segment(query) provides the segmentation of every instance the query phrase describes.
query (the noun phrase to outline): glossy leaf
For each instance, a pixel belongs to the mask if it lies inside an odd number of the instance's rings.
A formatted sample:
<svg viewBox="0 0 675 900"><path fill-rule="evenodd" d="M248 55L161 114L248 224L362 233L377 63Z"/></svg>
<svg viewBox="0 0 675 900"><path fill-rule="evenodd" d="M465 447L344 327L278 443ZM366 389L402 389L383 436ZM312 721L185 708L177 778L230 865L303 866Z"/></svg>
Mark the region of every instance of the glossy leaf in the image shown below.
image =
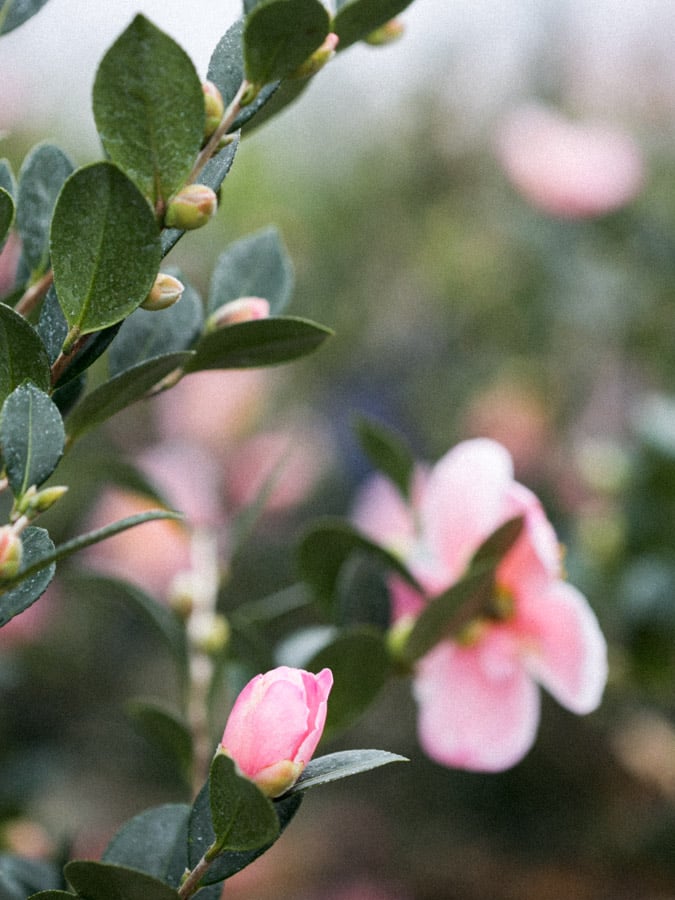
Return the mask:
<svg viewBox="0 0 675 900"><path fill-rule="evenodd" d="M270 227L243 238L228 246L218 259L212 275L209 292L208 309L210 314L229 301L248 296L264 298L269 302L271 315L279 315L286 307L291 297L294 285L294 276L291 262L276 228Z"/></svg>
<svg viewBox="0 0 675 900"><path fill-rule="evenodd" d="M374 749L359 749L337 752L312 759L308 764L298 780L288 793L292 794L304 791L314 787L330 783L340 779L363 773L388 764L409 761L406 757L386 751Z"/></svg>
<svg viewBox="0 0 675 900"><path fill-rule="evenodd" d="M192 737L188 726L176 712L155 701L140 699L135 699L126 703L126 711L140 735L146 739L153 747L171 761L185 782L189 783L190 769L192 761Z"/></svg>
<svg viewBox="0 0 675 900"><path fill-rule="evenodd" d="M176 42L141 15L137 15L129 26L105 54L97 72L93 92L93 107L97 128L107 154L132 180L154 206L159 200L165 201L182 186L191 170L203 139L205 112L200 79L188 55Z"/></svg>
<svg viewBox="0 0 675 900"><path fill-rule="evenodd" d="M317 0L266 0L255 7L245 19L243 37L245 76L250 82L262 86L290 75L320 46L329 32L330 17L325 7Z"/></svg>
<svg viewBox="0 0 675 900"><path fill-rule="evenodd" d="M330 329L308 320L294 317L278 317L248 321L223 327L214 332L204 335L196 346L194 354L185 366L186 373L208 369L236 369L277 365L297 359L315 351L333 333Z"/></svg>
<svg viewBox="0 0 675 900"><path fill-rule="evenodd" d="M211 765L209 777L209 793L211 817L216 842L220 851L225 850L243 851L256 849L268 845L279 836L279 822L271 800L264 795L253 782L237 773L232 759L222 753L217 753Z"/></svg>
<svg viewBox="0 0 675 900"><path fill-rule="evenodd" d="M75 439L108 419L115 414L143 397L165 377L191 360L192 354L188 352L177 352L152 359L137 365L106 382L86 396L74 410L67 422L67 430L70 438Z"/></svg>
<svg viewBox="0 0 675 900"><path fill-rule="evenodd" d="M21 569L18 578L24 576L22 580L16 580L8 587L0 588L0 627L32 605L44 593L55 574L55 566L51 557L54 551L54 544L45 529L29 525L22 533L23 557Z"/></svg>
<svg viewBox="0 0 675 900"><path fill-rule="evenodd" d="M58 301L55 290L52 283L43 301L38 322L36 326L36 330L42 340L48 356L49 363L53 364L60 354L68 331L68 326Z"/></svg>
<svg viewBox="0 0 675 900"><path fill-rule="evenodd" d="M0 35L5 34L18 27L38 12L45 4L48 0L3 0L0 3Z"/></svg>
<svg viewBox="0 0 675 900"><path fill-rule="evenodd" d="M51 253L56 293L71 330L81 334L99 330L122 320L144 300L152 287L160 263L160 245L158 227L148 203L132 182L115 166L108 162L100 162L77 170L66 182L56 203L51 230Z"/></svg>
<svg viewBox="0 0 675 900"><path fill-rule="evenodd" d="M85 336L78 345L79 349L71 356L68 364L63 370L56 383L55 387L62 388L83 374L107 349L115 337L123 323L119 322L111 326Z"/></svg>
<svg viewBox="0 0 675 900"><path fill-rule="evenodd" d="M50 365L44 346L37 333L25 319L8 306L0 303L0 403L3 403L11 392L25 381L31 381L44 392L50 389Z"/></svg>
<svg viewBox="0 0 675 900"><path fill-rule="evenodd" d="M186 804L167 804L144 811L123 825L115 835L102 856L102 862L126 866L146 873L174 887L179 887L181 877L187 865L187 830L191 807Z"/></svg>
<svg viewBox="0 0 675 900"><path fill-rule="evenodd" d="M51 222L56 202L64 183L73 170L73 165L66 155L56 146L49 144L40 144L34 148L26 158L20 171L17 195L17 205L16 224L22 243L23 257L33 281L47 270L49 262L49 239Z"/></svg>
<svg viewBox="0 0 675 900"><path fill-rule="evenodd" d="M0 185L0 249L1 249L10 230L14 221L15 209L13 198L9 192Z"/></svg>
<svg viewBox="0 0 675 900"><path fill-rule="evenodd" d="M64 870L67 880L78 893L87 900L180 900L176 890L148 874L127 867L94 861L74 861L68 863Z"/></svg>
<svg viewBox="0 0 675 900"><path fill-rule="evenodd" d="M188 349L200 333L203 325L203 310L201 298L197 292L185 279L180 272L170 271L184 283L185 289L179 301L165 310L151 311L139 308L124 321L110 349L109 358L110 375L115 376L135 365L165 354Z"/></svg>
<svg viewBox="0 0 675 900"><path fill-rule="evenodd" d="M336 0L337 13L333 21L332 29L338 36L340 40L338 49L342 50L357 41L364 39L371 33L395 17L411 4L411 0Z"/></svg>
<svg viewBox="0 0 675 900"><path fill-rule="evenodd" d="M374 466L391 480L406 499L409 495L414 467L414 459L408 447L392 430L376 422L361 418L356 422L356 431L362 448Z"/></svg>
<svg viewBox="0 0 675 900"><path fill-rule="evenodd" d="M24 858L8 853L0 853L0 897L4 900L24 900L31 893L57 887L61 885L61 874L59 868L45 861Z"/></svg>
<svg viewBox="0 0 675 900"><path fill-rule="evenodd" d="M10 486L15 496L20 498L31 485L40 486L54 471L63 453L65 441L65 432L59 411L49 396L30 383L25 383L14 390L5 401L0 412L0 445Z"/></svg>

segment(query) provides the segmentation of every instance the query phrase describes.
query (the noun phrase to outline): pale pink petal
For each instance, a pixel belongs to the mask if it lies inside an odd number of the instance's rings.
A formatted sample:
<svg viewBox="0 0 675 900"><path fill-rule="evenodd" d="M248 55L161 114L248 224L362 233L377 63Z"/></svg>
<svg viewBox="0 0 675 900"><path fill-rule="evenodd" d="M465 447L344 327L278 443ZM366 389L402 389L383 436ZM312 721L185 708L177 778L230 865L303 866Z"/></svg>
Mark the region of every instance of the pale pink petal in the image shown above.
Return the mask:
<svg viewBox="0 0 675 900"><path fill-rule="evenodd" d="M446 586L459 577L481 542L505 520L505 496L513 477L512 461L507 451L500 445L490 439L474 439L459 444L447 453L433 468L425 488L420 510L422 532L432 554L438 558L446 573Z"/></svg>
<svg viewBox="0 0 675 900"><path fill-rule="evenodd" d="M544 595L529 597L528 592L519 600L517 616L511 627L521 633L523 661L529 671L563 706L578 714L589 713L599 705L607 678L607 652L606 643L594 614L583 595L571 585L561 581L551 583Z"/></svg>
<svg viewBox="0 0 675 900"><path fill-rule="evenodd" d="M517 763L527 752L534 741L539 717L539 695L535 684L510 653L509 646L497 635L493 649L488 634L477 644L466 648L450 642L439 643L421 662L414 680L414 693L419 705L418 733L421 745L430 757L443 765L477 771L501 771Z"/></svg>
<svg viewBox="0 0 675 900"><path fill-rule="evenodd" d="M355 526L364 534L386 548L405 557L410 552L416 536L413 511L393 483L382 475L376 474L367 480L365 484L358 491L351 519Z"/></svg>
<svg viewBox="0 0 675 900"><path fill-rule="evenodd" d="M402 618L407 617L414 619L419 615L426 604L425 598L407 582L403 580L400 576L394 576L389 579L388 584L392 607L392 620L397 621Z"/></svg>
<svg viewBox="0 0 675 900"><path fill-rule="evenodd" d="M505 507L505 520L519 516L525 516L524 528L517 542L501 563L498 572L498 581L506 587L513 588L525 579L531 584L536 582L542 591L554 578L560 577L561 559L560 547L553 528L547 518L540 502L530 490L514 481L508 488Z"/></svg>

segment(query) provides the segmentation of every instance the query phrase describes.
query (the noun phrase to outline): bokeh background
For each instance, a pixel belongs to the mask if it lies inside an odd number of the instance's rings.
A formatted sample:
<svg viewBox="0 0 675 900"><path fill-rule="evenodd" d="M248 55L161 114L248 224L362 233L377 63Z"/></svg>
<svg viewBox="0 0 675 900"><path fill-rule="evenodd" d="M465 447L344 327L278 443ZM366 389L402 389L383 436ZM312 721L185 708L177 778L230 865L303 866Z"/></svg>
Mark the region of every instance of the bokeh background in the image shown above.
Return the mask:
<svg viewBox="0 0 675 900"><path fill-rule="evenodd" d="M281 369L190 378L171 394L116 417L103 432L81 442L56 475L72 489L50 522L62 537L144 501L110 489L110 480L125 481L110 459L138 466L176 503L218 531L226 559L234 517L282 455L288 462L254 539L234 562L221 602L260 667L273 662L273 645L309 614L292 608L263 634L247 629L235 610L294 584L296 542L316 514L347 515L369 468L352 433L354 414L368 415L396 429L421 459L435 460L462 437L491 434L512 450L518 478L539 493L564 542L568 575L590 598L610 642L610 681L601 710L581 720L545 700L539 739L530 755L511 772L490 776L448 771L426 760L415 742L415 711L406 680L388 685L365 717L324 749L375 745L408 755L412 761L314 792L276 848L226 885L225 897L262 900L664 900L675 897L675 334L675 6L668 0L481 0L416 0L405 14L404 40L383 48L355 47L334 60L298 104L245 139L223 191L219 215L207 230L184 238L171 256L194 286L205 293L214 261L229 241L276 223L296 267L296 289L290 312L324 322L337 332L317 356ZM177 688L162 646L136 612L95 596L72 568L37 606L0 633L0 840L4 848L37 855L69 851L94 858L121 822L151 803L187 799L179 774L133 730L124 703L139 693L174 700ZM88 101L97 61L138 10L184 45L204 75L211 49L239 10L232 2L123 2L98 6L75 0L51 0L35 19L0 41L0 152L18 169L27 150L38 140L53 139L79 164L101 157ZM139 532L89 564L111 567L161 597L185 549L180 532Z"/></svg>

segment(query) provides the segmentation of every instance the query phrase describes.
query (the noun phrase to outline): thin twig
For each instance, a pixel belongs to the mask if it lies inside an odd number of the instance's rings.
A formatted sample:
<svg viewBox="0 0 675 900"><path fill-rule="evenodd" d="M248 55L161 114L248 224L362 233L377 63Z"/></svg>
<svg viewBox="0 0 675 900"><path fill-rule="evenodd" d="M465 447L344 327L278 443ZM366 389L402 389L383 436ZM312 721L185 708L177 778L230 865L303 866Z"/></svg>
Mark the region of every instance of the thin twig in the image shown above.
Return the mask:
<svg viewBox="0 0 675 900"><path fill-rule="evenodd" d="M53 282L53 270L49 269L41 278L27 289L15 306L15 311L25 317L29 315L46 294Z"/></svg>
<svg viewBox="0 0 675 900"><path fill-rule="evenodd" d="M241 111L243 105L241 100L245 99L249 102L253 99L252 95L250 99L246 96L253 91L253 87L245 78L241 83L233 99L225 111L220 123L205 146L200 152L193 168L185 183L190 184L195 182L210 159L216 152L221 140L227 133Z"/></svg>

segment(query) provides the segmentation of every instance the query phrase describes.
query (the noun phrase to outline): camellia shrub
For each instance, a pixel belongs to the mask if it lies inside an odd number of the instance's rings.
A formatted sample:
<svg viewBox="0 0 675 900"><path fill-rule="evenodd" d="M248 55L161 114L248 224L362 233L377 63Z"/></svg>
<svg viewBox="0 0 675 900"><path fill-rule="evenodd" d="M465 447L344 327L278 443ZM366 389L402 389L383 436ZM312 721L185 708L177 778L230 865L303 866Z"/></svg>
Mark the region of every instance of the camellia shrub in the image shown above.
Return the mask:
<svg viewBox="0 0 675 900"><path fill-rule="evenodd" d="M431 469L418 464L396 435L370 421L357 426L362 447L380 474L361 493L352 519L324 518L307 528L298 548L298 571L321 624L297 629L293 660L243 682L228 719L214 711L224 670L251 670L244 643L230 643L230 624L217 605L227 568L268 502L284 506L303 488L283 482L284 452L273 434L243 450L238 469L249 473L239 490L242 518L226 549L218 542L219 516L209 512L209 491L183 490L195 475L180 454L146 459L149 471L164 473L168 499L177 490L174 510L139 470L115 469L118 493L108 500L120 516L58 544L38 520L63 501L70 486L58 484L60 462L80 440L136 401L166 393L216 370L249 370L286 363L319 350L332 332L321 324L286 313L293 286L292 267L275 228L263 229L226 247L218 259L206 298L164 259L187 232L209 225L247 130L295 101L334 54L361 40L384 44L401 34L395 18L408 0L338 0L332 13L318 0L245 0L242 16L215 46L204 84L181 46L138 14L101 60L93 88L93 113L103 148L103 160L77 168L57 146L41 142L28 153L18 174L0 161L0 242L4 244L0 312L0 483L7 520L0 528L0 627L33 616L62 562L81 550L96 566L109 546L121 547L129 578L87 575L89 591L130 604L152 624L172 655L182 688L174 708L139 700L133 713L146 735L176 759L193 791L189 802L164 804L142 811L121 827L98 859L38 862L7 853L0 857L0 891L6 900L80 898L87 900L219 898L223 882L259 857L281 836L310 788L404 759L381 749L359 749L314 756L325 726L336 733L366 711L388 678L412 674L422 748L441 765L485 771L506 769L524 756L536 737L540 685L576 714L590 712L600 703L607 672L605 642L585 597L564 581L559 543L538 499L514 479L511 458L499 443L479 439L456 446ZM24 24L45 2L5 3L0 3L0 35ZM266 602L269 621L284 611L289 598L281 591ZM389 591L363 589L374 571ZM142 581L151 560L161 577ZM214 742L211 725L218 718L223 739ZM114 544L133 535L135 544Z"/></svg>

